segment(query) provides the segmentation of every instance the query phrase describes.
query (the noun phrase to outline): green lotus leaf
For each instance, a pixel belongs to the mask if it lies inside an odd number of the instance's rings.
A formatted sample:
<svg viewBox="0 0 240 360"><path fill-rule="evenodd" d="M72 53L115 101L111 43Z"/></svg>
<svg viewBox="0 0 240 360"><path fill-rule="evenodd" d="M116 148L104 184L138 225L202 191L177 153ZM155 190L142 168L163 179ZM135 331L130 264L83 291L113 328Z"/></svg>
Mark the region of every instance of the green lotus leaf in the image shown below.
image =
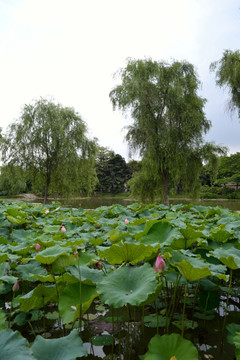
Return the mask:
<svg viewBox="0 0 240 360"><path fill-rule="evenodd" d="M152 315L145 316L144 319L144 325L147 327L155 328L156 327L166 327L167 322L167 318L163 316L156 314L150 314Z"/></svg>
<svg viewBox="0 0 240 360"><path fill-rule="evenodd" d="M50 234L54 233L59 232L61 228L60 224L58 225L47 225L43 228L43 232L46 233L52 233Z"/></svg>
<svg viewBox="0 0 240 360"><path fill-rule="evenodd" d="M67 336L56 339L46 339L38 335L35 340L31 348L33 352L34 357L38 360L74 360L78 358L87 356L87 350L83 347L83 343L81 339L77 330L74 330Z"/></svg>
<svg viewBox="0 0 240 360"><path fill-rule="evenodd" d="M226 327L228 331L227 339L228 343L233 344L234 344L234 343L233 339L236 333L239 332L240 332L240 324L230 323L232 324L228 324Z"/></svg>
<svg viewBox="0 0 240 360"><path fill-rule="evenodd" d="M5 217L7 218L7 219L10 223L18 225L22 225L28 222L28 220L27 222L24 218L11 216L10 215Z"/></svg>
<svg viewBox="0 0 240 360"><path fill-rule="evenodd" d="M52 264L52 271L55 273L61 273L65 272L65 268L68 266L73 265L77 261L73 254L68 255L62 254L64 255L60 255Z"/></svg>
<svg viewBox="0 0 240 360"><path fill-rule="evenodd" d="M8 255L4 253L0 253L0 263L2 263L6 261L6 260L10 260L9 259Z"/></svg>
<svg viewBox="0 0 240 360"><path fill-rule="evenodd" d="M127 243L122 244L114 244L109 248L103 251L99 250L98 251L99 256L103 259L105 258L111 264L121 264L122 262L129 263L137 263L140 261L144 260L152 255L152 253L157 252L158 249L154 249L151 245L147 246L143 245L145 244Z"/></svg>
<svg viewBox="0 0 240 360"><path fill-rule="evenodd" d="M18 331L14 331L14 332L10 329L6 329L1 331L0 332L0 338L1 360L34 360L33 355L32 357L32 352L29 348L29 344L25 338L21 336L19 332Z"/></svg>
<svg viewBox="0 0 240 360"><path fill-rule="evenodd" d="M145 302L150 294L154 293L157 286L155 273L150 264L146 263L142 266L138 267L129 267L125 266L111 273L104 277L101 283L97 285L97 290L103 303L105 303L115 308L119 308L123 306L128 303L134 306L138 306Z"/></svg>
<svg viewBox="0 0 240 360"><path fill-rule="evenodd" d="M96 269L92 269L86 266L81 266L80 271L81 279L82 283L88 284L90 285L94 285L101 282L104 276L103 272ZM76 283L76 280L80 281L79 276L79 270L77 266L68 267L69 270L74 277Z"/></svg>
<svg viewBox="0 0 240 360"><path fill-rule="evenodd" d="M225 229L226 225L224 224L222 224L210 231L210 237L213 241L220 242L226 242L229 238L233 237L233 236L232 232L228 231Z"/></svg>
<svg viewBox="0 0 240 360"><path fill-rule="evenodd" d="M46 264L51 264L55 261L62 255L68 255L68 250L70 253L70 249L68 248L58 246L60 245L56 245L51 247L50 247L40 252L36 255L35 260L41 263Z"/></svg>
<svg viewBox="0 0 240 360"><path fill-rule="evenodd" d="M229 268L233 270L238 269L240 268L240 250L229 244L226 245L228 246L220 247L218 248L213 251L212 250L212 255L218 259Z"/></svg>
<svg viewBox="0 0 240 360"><path fill-rule="evenodd" d="M175 239L179 238L181 234L179 233L178 229L172 226L169 222L164 221L160 221L158 222L153 224L146 235L142 237L141 242L145 244L152 245L160 244L162 246L170 245L173 241Z"/></svg>
<svg viewBox="0 0 240 360"><path fill-rule="evenodd" d="M198 360L198 352L196 348L190 341L185 339L178 334L174 333L170 335L165 335L161 336L157 334L151 339L148 345L148 351L142 358L145 360Z"/></svg>
<svg viewBox="0 0 240 360"><path fill-rule="evenodd" d="M81 251L79 252L78 253L78 259L79 265L81 265L82 266L91 264L92 260L97 258L96 254L93 252L89 251L85 252Z"/></svg>
<svg viewBox="0 0 240 360"><path fill-rule="evenodd" d="M41 308L49 301L56 301L57 299L57 291L55 286L49 285L39 284L36 288L25 295L19 298L20 307L20 311L27 312L34 308L34 307Z"/></svg>
<svg viewBox="0 0 240 360"><path fill-rule="evenodd" d="M240 332L236 332L233 338L233 342L236 348L235 352L236 358L236 360L240 360Z"/></svg>
<svg viewBox="0 0 240 360"><path fill-rule="evenodd" d="M113 344L114 339L112 335L97 335L91 338L91 344L97 346L108 346Z"/></svg>
<svg viewBox="0 0 240 360"><path fill-rule="evenodd" d="M78 318L80 313L79 308L80 310L80 283L79 282L72 284L68 285L61 294L59 300L59 310L63 323L69 323L75 320L75 318ZM99 296L96 291L96 287L85 284L81 284L82 309L82 314L87 311L95 297ZM76 308L71 307L77 307Z"/></svg>
<svg viewBox="0 0 240 360"><path fill-rule="evenodd" d="M188 256L182 253L177 251L173 251L172 254L172 265L178 269L181 274L186 280L191 281L195 281L208 276L212 275L207 263L206 263L198 257Z"/></svg>
<svg viewBox="0 0 240 360"><path fill-rule="evenodd" d="M16 269L19 274L21 279L33 282L37 281L37 278L33 278L34 275L38 275L45 276L47 275L47 273L46 269L41 266L42 265L37 262L33 261L26 264L17 266Z"/></svg>

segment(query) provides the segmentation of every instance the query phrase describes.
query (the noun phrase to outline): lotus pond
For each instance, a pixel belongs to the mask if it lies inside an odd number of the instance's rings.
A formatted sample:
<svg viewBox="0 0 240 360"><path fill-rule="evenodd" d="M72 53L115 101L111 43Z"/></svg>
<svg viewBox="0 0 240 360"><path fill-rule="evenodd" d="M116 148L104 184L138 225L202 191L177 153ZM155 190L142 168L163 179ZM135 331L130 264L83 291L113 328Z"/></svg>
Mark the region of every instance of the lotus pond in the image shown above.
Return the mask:
<svg viewBox="0 0 240 360"><path fill-rule="evenodd" d="M169 207L154 204L146 205L136 203L126 206L119 205L103 206L93 210L62 208L55 205L34 204L21 202L17 203L0 202L0 334L1 360L72 360L86 357L90 359L192 360L203 359L240 359L240 303L239 299L240 267L240 217L238 213L219 207L184 205L173 205Z"/></svg>

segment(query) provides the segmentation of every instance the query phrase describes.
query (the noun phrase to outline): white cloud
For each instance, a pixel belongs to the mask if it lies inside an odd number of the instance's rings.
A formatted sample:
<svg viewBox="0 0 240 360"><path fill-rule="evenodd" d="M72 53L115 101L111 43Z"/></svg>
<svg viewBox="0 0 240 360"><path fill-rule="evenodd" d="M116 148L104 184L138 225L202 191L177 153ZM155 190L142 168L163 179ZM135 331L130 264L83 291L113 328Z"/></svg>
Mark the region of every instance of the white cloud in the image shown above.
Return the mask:
<svg viewBox="0 0 240 360"><path fill-rule="evenodd" d="M193 63L196 67L203 84L202 94L210 100L206 108L216 130L211 131L212 140L224 139L224 130L219 124L219 115L226 122L232 137L225 138L228 144L235 143L236 135L226 113L218 111L222 100L214 84L214 76L209 74L209 63L220 58L225 48L236 48L239 44L239 21L240 17L239 4L237 0L125 0L0 0L0 57L1 61L0 74L1 81L0 90L1 101L0 116L0 126L4 127L20 115L20 107L34 99L50 95L65 106L73 106L87 122L92 134L100 139L101 145L109 147L125 156L127 155L127 145L123 141L123 134L121 130L128 122L120 113L113 113L108 95L115 83L112 77L114 72L125 65L126 58L131 57L138 58L151 57L158 60L185 59Z"/></svg>

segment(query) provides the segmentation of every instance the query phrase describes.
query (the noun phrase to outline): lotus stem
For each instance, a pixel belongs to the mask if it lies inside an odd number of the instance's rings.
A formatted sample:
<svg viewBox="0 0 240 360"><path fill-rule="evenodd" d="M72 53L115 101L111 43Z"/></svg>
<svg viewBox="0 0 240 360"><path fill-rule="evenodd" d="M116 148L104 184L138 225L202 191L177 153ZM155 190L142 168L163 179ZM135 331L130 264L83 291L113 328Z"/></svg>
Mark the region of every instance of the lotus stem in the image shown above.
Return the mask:
<svg viewBox="0 0 240 360"><path fill-rule="evenodd" d="M184 335L184 318L185 314L186 302L186 298L188 286L188 281L185 286L184 297L183 313L182 314L182 329L181 334L183 338Z"/></svg>
<svg viewBox="0 0 240 360"><path fill-rule="evenodd" d="M79 332L81 331L82 325L82 294L81 273L80 267L79 256L77 256L78 261L78 265L79 281L80 288L79 288L80 304L80 309L79 324Z"/></svg>
<svg viewBox="0 0 240 360"><path fill-rule="evenodd" d="M228 290L226 304L225 308L225 312L223 324L222 331L222 341L223 339L223 335L225 327L227 314L228 305L229 301L231 288L232 282L232 274L233 272L231 268L230 270L230 278Z"/></svg>

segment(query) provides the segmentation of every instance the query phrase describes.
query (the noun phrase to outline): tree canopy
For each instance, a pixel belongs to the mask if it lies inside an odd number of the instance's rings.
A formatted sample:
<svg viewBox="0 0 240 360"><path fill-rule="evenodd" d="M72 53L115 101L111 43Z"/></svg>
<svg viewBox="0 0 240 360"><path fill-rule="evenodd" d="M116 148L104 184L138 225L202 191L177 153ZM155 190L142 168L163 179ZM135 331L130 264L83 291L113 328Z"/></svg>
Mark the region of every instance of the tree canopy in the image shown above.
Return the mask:
<svg viewBox="0 0 240 360"><path fill-rule="evenodd" d="M96 190L104 193L117 193L124 192L126 183L129 179L131 175L130 170L127 165L125 159L121 155L117 154L113 151L103 147L99 147L97 152L96 163L96 169L98 180L99 181L97 185Z"/></svg>
<svg viewBox="0 0 240 360"><path fill-rule="evenodd" d="M171 184L176 184L182 175L188 184L193 184L193 180L198 178L201 163L200 150L203 144L203 134L209 130L211 123L206 118L204 112L204 105L206 101L197 94L200 84L193 65L185 61L181 62L175 61L171 63L154 61L150 59L144 60L129 59L126 68L119 71L121 84L116 86L110 93L110 98L114 107L117 107L126 114L130 114L133 121L127 128L126 138L130 146L130 151L138 151L142 157L141 171L136 173L131 181L133 191L155 198L156 193L163 192L164 204L168 204L168 191Z"/></svg>
<svg viewBox="0 0 240 360"><path fill-rule="evenodd" d="M93 190L97 181L95 169L95 163L96 141L88 139L87 134L87 128L85 123L74 109L69 107L64 107L46 99L41 99L24 106L20 118L14 123L10 125L2 143L2 157L4 165L19 166L27 173L35 190L41 191L44 195L44 201L46 202L49 190L64 194L74 191L84 190L88 192Z"/></svg>
<svg viewBox="0 0 240 360"><path fill-rule="evenodd" d="M220 87L227 87L229 91L230 95L229 106L230 111L237 110L239 119L240 119L240 52L238 49L237 51L225 50L222 57L219 61L213 62L210 66L210 70L216 72L216 84Z"/></svg>

